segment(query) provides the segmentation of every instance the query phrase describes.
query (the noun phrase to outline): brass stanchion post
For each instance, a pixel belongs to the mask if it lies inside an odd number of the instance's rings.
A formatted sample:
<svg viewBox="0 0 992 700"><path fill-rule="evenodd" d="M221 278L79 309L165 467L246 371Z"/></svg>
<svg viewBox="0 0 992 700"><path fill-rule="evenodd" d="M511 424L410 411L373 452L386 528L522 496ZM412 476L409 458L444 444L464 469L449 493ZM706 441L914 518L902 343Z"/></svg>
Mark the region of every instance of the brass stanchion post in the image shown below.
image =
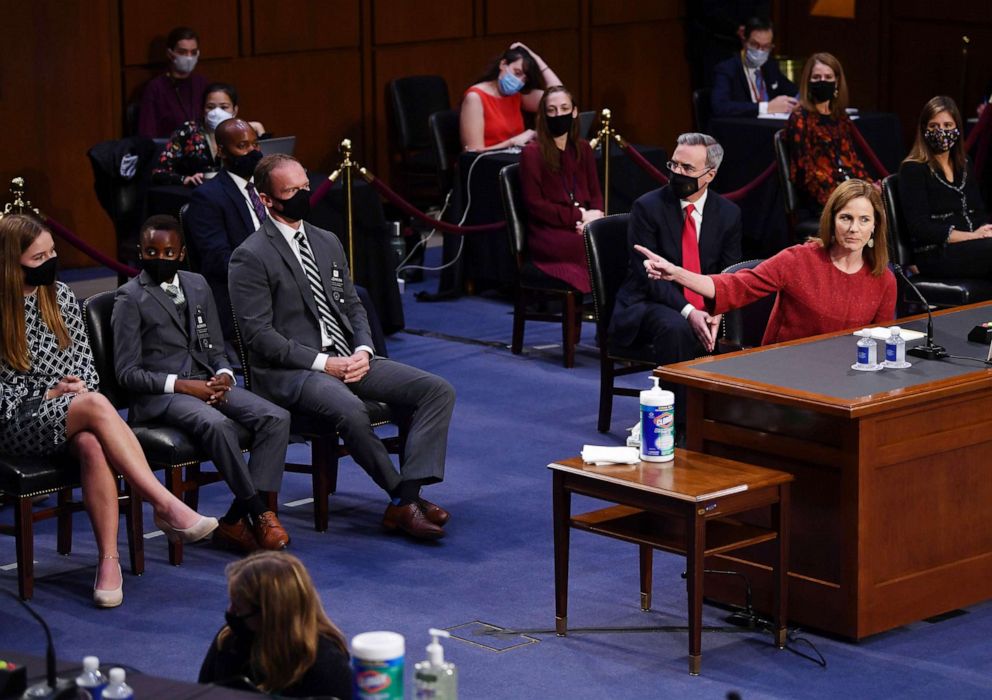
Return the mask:
<svg viewBox="0 0 992 700"><path fill-rule="evenodd" d="M610 124L611 116L611 109L605 108L601 111L603 126L600 133L604 136L603 145L604 171L604 215L609 215L610 174L610 168L611 128Z"/></svg>
<svg viewBox="0 0 992 700"><path fill-rule="evenodd" d="M352 145L350 139L342 139L339 149L343 156L340 168L343 172L345 179L344 184L345 192L346 224L348 235L348 260L351 271L351 276L353 280L357 278L354 253L354 238L351 171L354 164L351 159L352 151Z"/></svg>

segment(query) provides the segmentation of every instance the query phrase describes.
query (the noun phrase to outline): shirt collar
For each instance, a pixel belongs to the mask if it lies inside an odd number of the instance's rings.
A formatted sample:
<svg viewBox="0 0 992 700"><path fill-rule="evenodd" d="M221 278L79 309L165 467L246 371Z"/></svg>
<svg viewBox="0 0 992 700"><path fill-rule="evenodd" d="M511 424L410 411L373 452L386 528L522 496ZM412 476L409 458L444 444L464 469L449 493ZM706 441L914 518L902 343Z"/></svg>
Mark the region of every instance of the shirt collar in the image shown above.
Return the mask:
<svg viewBox="0 0 992 700"><path fill-rule="evenodd" d="M159 285L164 291L168 285L172 286L179 287L179 277L177 272L175 276L170 280L165 280Z"/></svg>
<svg viewBox="0 0 992 700"><path fill-rule="evenodd" d="M295 228L283 222L279 221L269 213L268 218L276 227L282 236L292 245L298 231L304 230L302 221L299 222L301 227Z"/></svg>
<svg viewBox="0 0 992 700"><path fill-rule="evenodd" d="M683 210L691 203L694 207L694 211L698 213L701 217L708 194L708 187L702 194L696 202L690 202L684 199L680 200L681 209Z"/></svg>

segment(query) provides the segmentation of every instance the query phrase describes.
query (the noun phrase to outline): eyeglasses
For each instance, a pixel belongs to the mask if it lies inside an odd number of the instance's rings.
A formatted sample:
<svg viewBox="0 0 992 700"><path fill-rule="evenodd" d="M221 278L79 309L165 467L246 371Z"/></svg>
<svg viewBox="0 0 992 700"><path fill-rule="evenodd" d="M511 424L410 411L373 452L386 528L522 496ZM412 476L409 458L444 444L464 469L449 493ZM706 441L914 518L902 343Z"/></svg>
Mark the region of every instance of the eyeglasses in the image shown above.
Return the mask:
<svg viewBox="0 0 992 700"><path fill-rule="evenodd" d="M774 43L766 44L759 44L753 41L746 42L746 47L755 50L759 50L771 52L775 50L776 46Z"/></svg>
<svg viewBox="0 0 992 700"><path fill-rule="evenodd" d="M681 163L671 160L670 160L665 163L667 169L672 172L679 171L686 175L699 177L707 172L712 168L707 168L700 170L689 164Z"/></svg>

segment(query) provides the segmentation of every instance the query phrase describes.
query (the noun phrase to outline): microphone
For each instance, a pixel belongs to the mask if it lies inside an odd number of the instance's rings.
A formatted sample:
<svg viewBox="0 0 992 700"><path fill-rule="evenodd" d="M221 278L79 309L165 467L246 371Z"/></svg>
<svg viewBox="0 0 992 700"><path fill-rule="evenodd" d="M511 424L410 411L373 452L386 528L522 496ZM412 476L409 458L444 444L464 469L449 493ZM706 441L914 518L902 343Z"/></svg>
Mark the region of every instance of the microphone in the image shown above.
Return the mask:
<svg viewBox="0 0 992 700"><path fill-rule="evenodd" d="M913 290L923 304L927 311L928 319L926 338L926 344L917 346L907 350L907 354L925 359L934 360L946 358L949 352L943 347L933 343L933 318L929 303L917 287L904 272L901 265L892 261L892 268Z"/></svg>
<svg viewBox="0 0 992 700"><path fill-rule="evenodd" d="M29 687L22 697L27 698L46 698L50 699L75 697L76 691L76 684L70 679L58 679L56 673L56 657L53 640L49 627L42 617L37 613L30 606L11 591L4 591L24 607L32 617L36 619L42 627L45 633L47 642L46 653L46 681L38 683Z"/></svg>

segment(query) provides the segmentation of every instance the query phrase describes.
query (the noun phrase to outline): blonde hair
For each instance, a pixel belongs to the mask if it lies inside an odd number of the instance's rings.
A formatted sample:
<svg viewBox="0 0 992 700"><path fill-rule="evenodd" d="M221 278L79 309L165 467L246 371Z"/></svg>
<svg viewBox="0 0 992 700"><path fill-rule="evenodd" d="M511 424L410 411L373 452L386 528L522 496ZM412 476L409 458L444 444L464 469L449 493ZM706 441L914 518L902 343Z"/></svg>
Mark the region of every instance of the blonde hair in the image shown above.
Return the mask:
<svg viewBox="0 0 992 700"><path fill-rule="evenodd" d="M269 693L277 692L299 681L316 661L319 637L327 637L347 655L347 647L342 633L327 617L310 575L298 558L286 552L262 550L228 565L226 571L230 598L258 612L260 623L252 643L249 662L262 690ZM226 625L218 635L217 646L219 650L234 633Z"/></svg>
<svg viewBox="0 0 992 700"><path fill-rule="evenodd" d="M46 229L37 218L25 214L9 214L0 218L0 303L0 334L3 346L0 350L0 358L13 369L24 372L31 370L31 357L27 342L24 306L24 274L20 261L22 255ZM56 337L60 350L70 348L71 340L58 305L56 285L38 287L36 292L42 320Z"/></svg>
<svg viewBox="0 0 992 700"><path fill-rule="evenodd" d="M826 250L831 246L835 231L835 218L838 212L854 199L865 198L870 202L874 212L875 226L873 234L874 247L863 247L862 254L874 277L882 275L888 266L887 221L881 196L871 183L858 179L851 179L842 183L833 191L825 205L820 217L818 236L814 240L819 241Z"/></svg>
<svg viewBox="0 0 992 700"><path fill-rule="evenodd" d="M816 108L809 95L809 83L813 69L817 63L827 66L834 72L836 84L836 96L830 100L831 115L836 119L846 114L846 109L849 103L848 87L842 66L837 58L830 53L820 52L812 55L804 65L799 84L800 103L808 112L815 112Z"/></svg>

